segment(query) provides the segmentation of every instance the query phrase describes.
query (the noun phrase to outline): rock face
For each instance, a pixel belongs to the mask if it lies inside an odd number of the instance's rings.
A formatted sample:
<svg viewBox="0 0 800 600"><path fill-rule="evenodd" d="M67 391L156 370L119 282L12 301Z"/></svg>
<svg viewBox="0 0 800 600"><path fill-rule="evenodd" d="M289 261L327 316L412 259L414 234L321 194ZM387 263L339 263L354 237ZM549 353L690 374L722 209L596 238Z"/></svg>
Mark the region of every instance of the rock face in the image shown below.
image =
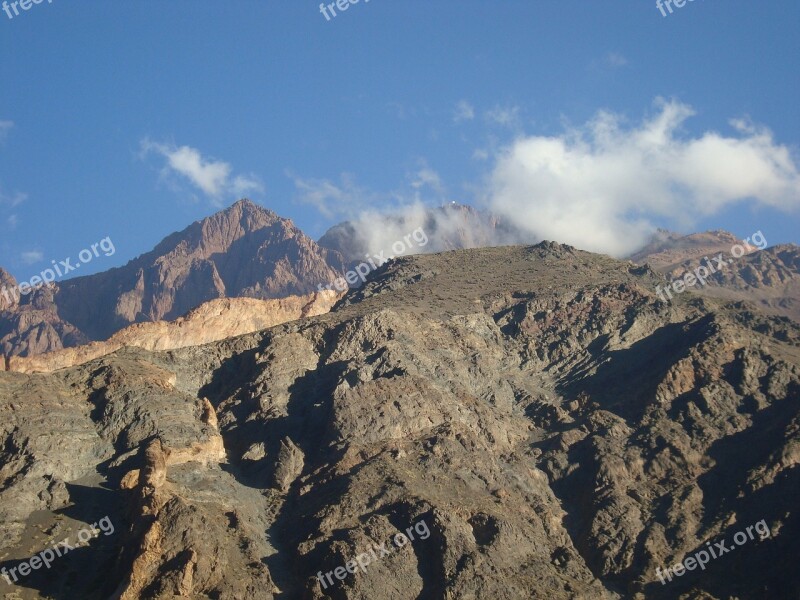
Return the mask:
<svg viewBox="0 0 800 600"><path fill-rule="evenodd" d="M322 314L328 311L343 294L325 290L304 296L295 296L274 300L262 300L247 298L220 299L205 303L174 322L162 321L132 325L113 335L109 340L27 357L10 357L6 362L6 370L24 373L48 372L85 363L116 351L124 347L133 347L151 350L168 350L203 344L260 330L290 321Z"/></svg>
<svg viewBox="0 0 800 600"><path fill-rule="evenodd" d="M727 255L733 245L740 243L739 239L729 232L722 230L711 231L687 235L683 235L665 230L658 230L649 243L642 249L629 258L637 263L647 263L663 273L678 267L685 262L698 261L705 256L712 256L721 252Z"/></svg>
<svg viewBox="0 0 800 600"><path fill-rule="evenodd" d="M404 258L384 265L327 314L208 344L160 352L131 348L49 374L0 373L0 520L0 567L10 569L80 526L109 514L117 532L19 580L31 597L118 598L313 598L427 599L798 598L800 577L793 563L800 550L800 525L796 508L800 482L800 325L713 298L684 294L665 304L652 291L663 278L654 270L546 242L536 246L478 249ZM730 551L661 584L657 572L721 540ZM733 542L756 524L768 534Z"/></svg>
<svg viewBox="0 0 800 600"><path fill-rule="evenodd" d="M743 257L732 264L730 269L721 270L713 275L710 285L703 289L700 293L730 301L740 301L755 304L763 313L786 316L800 323L800 247L786 244L773 247Z"/></svg>
<svg viewBox="0 0 800 600"><path fill-rule="evenodd" d="M247 297L265 299L308 294L339 277L343 266L342 257L336 252L320 247L287 220L247 200L242 200L229 208L164 239L154 250L131 261L125 266L89 276L70 279L21 297L21 305L13 304L0 311L0 342L5 356L39 354L87 342L105 340L119 330L134 323L175 319L204 302L225 297ZM3 271L0 281L10 276Z"/></svg>
<svg viewBox="0 0 800 600"><path fill-rule="evenodd" d="M13 290L17 284L13 277L0 270L0 352L6 357L16 354L33 355L87 343L89 339L73 325L65 321L58 315L57 308L53 300L55 289L51 287L44 288L27 297L22 296L22 304L18 301L20 297L9 292L7 301L1 290Z"/></svg>
<svg viewBox="0 0 800 600"><path fill-rule="evenodd" d="M2 268L0 268L0 309L5 310L12 308L18 304L18 297L11 293L3 294L4 291L10 290L16 288L17 282L13 276Z"/></svg>
<svg viewBox="0 0 800 600"><path fill-rule="evenodd" d="M756 247L747 247L736 237L726 231L713 231L683 236L663 231L644 249L630 258L641 265L646 263L672 280L677 279L708 261L704 260L708 256L712 265L716 264L715 256L722 255L726 265L709 277L706 286L695 286L691 288L694 293L726 300L751 303L767 314L786 316L800 323L800 248L789 243L760 250ZM741 258L732 256L732 247L742 245L746 252Z"/></svg>

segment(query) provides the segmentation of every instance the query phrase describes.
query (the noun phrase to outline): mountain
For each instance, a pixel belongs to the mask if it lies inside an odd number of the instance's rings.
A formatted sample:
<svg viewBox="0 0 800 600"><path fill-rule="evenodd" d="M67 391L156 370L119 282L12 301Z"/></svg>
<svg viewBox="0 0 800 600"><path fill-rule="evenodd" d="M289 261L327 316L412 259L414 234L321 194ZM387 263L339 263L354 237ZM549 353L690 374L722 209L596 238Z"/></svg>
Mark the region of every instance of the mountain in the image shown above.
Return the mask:
<svg viewBox="0 0 800 600"><path fill-rule="evenodd" d="M88 343L90 339L72 324L67 322L60 317L53 299L55 291L54 287L46 287L28 296L19 296L9 293L7 298L0 292L0 347L5 358L14 354L33 355L60 349L65 346L75 346ZM17 284L16 279L0 269L0 290L15 290Z"/></svg>
<svg viewBox="0 0 800 600"><path fill-rule="evenodd" d="M711 264L715 272L709 274L704 285L694 285L690 289L694 293L735 302L746 302L755 305L764 313L789 317L800 324L800 247L789 243L766 248L766 240L763 236L753 235L758 243L751 241L749 246L727 231L712 231L684 236L661 230L649 245L632 256L631 260L640 264L648 264L672 281L678 280L699 267Z"/></svg>
<svg viewBox="0 0 800 600"><path fill-rule="evenodd" d="M708 295L732 301L742 301L756 304L763 313L787 316L800 323L800 247L792 244L785 244L772 247L744 257L730 269L720 271L712 276L713 285L709 285L703 292Z"/></svg>
<svg viewBox="0 0 800 600"><path fill-rule="evenodd" d="M39 597L96 599L237 598L289 599L358 598L401 600L436 598L667 599L798 598L800 575L793 562L800 551L800 517L794 508L800 489L800 324L742 305L688 293L663 302L655 291L664 277L653 269L545 241L534 246L495 247L402 257L382 266L326 314L215 342L160 352L132 347L42 376L0 371L0 569L19 580L3 592L29 591ZM98 535L44 569L22 568L58 541L74 542L93 523Z"/></svg>
<svg viewBox="0 0 800 600"><path fill-rule="evenodd" d="M313 294L319 284L328 285L369 255L406 255L454 249L511 245L528 237L512 225L476 208L453 203L437 208L420 208L338 224L316 243L287 220L245 199L222 211L167 237L155 249L118 268L90 276L71 279L37 290L27 296L0 295L0 347L5 357L42 355L105 340L134 323L172 321L209 300L236 297L272 299ZM800 320L800 282L797 247L789 245L752 252L734 261L730 268L708 277L708 285L693 288L693 292L729 300L756 303L763 311ZM648 263L672 280L697 267L704 258L728 253L740 241L726 231L713 231L685 236L660 230L646 247L630 258L639 264ZM17 283L10 274L0 268L0 289L14 289ZM59 356L91 356L109 346L96 346L89 352L64 353ZM402 254L393 249L393 242L404 244Z"/></svg>
<svg viewBox="0 0 800 600"><path fill-rule="evenodd" d="M342 293L324 290L304 296L289 296L284 298L265 300L250 298L228 298L209 301L193 309L175 321L159 321L134 324L119 331L107 340L25 357L14 356L6 360L6 370L25 373L50 372L63 368L79 365L112 353L124 347L144 348L150 350L170 350L222 340L274 326L279 324L325 313L339 300Z"/></svg>
<svg viewBox="0 0 800 600"><path fill-rule="evenodd" d="M227 209L167 237L152 250L121 267L93 275L66 280L21 297L21 303L0 311L0 340L5 356L38 354L93 341L105 340L121 329L134 323L175 319L204 302L225 297L278 298L315 292L319 283L326 284L337 278L343 269L343 259L337 252L320 247L289 221L247 200L241 200Z"/></svg>
<svg viewBox="0 0 800 600"><path fill-rule="evenodd" d="M710 231L686 235L659 229L646 246L629 257L632 261L642 264L646 262L661 272L666 272L688 261L698 261L706 256L713 256L721 252L728 254L733 245L740 243L739 239L729 232L722 230Z"/></svg>

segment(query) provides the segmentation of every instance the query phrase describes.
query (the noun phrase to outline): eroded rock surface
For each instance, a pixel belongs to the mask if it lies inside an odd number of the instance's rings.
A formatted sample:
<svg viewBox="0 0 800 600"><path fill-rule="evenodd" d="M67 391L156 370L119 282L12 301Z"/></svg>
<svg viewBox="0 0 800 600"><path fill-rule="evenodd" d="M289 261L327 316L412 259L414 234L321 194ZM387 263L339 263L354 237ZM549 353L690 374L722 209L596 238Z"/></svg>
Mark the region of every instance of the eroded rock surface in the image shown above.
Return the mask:
<svg viewBox="0 0 800 600"><path fill-rule="evenodd" d="M290 221L248 200L241 200L230 207L167 237L152 250L130 261L126 265L91 275L60 281L38 289L26 295L10 294L11 303L0 293L0 351L6 356L29 356L107 339L120 330L136 323L174 320L206 302L224 298L245 298L268 299L307 295L318 291L318 285L332 283L343 271L344 261L337 252L319 246ZM0 269L0 290L16 288L16 281ZM98 250L98 261L104 257Z"/></svg>
<svg viewBox="0 0 800 600"><path fill-rule="evenodd" d="M351 292L331 313L218 342L161 352L130 348L49 375L0 373L0 433L3 437L0 507L4 523L2 566L14 566L31 545L31 525L69 513L87 519L98 511L114 516L117 529L109 550L83 549L97 563L81 569L64 564L27 579L28 592L64 598L363 598L396 599L796 598L800 581L793 563L800 547L796 500L800 486L800 327L790 321L688 293L666 304L653 293L662 276L651 270L549 242L532 247L491 248L403 258L381 267L361 290ZM750 542L662 586L655 571L763 519L772 536ZM377 558L328 585L323 578L373 549ZM76 597L55 593L67 578ZM403 532L415 538L400 546L392 542ZM413 528L423 522L428 536Z"/></svg>
<svg viewBox="0 0 800 600"><path fill-rule="evenodd" d="M161 321L132 325L115 334L107 341L95 342L38 355L23 357L13 356L7 359L6 370L25 373L48 372L85 363L116 351L124 347L133 347L151 350L168 350L208 343L256 331L289 321L325 314L343 294L326 290L304 296L294 296L272 300L263 300L247 298L226 298L205 303L172 322Z"/></svg>
<svg viewBox="0 0 800 600"><path fill-rule="evenodd" d="M695 285L690 288L692 293L718 298L731 302L736 301L753 304L763 313L789 317L800 324L800 248L792 243L763 247L769 240L761 231L750 244L725 231L710 231L704 233L682 236L662 231L652 243L630 258L638 263L650 265L656 270L666 275L670 281L681 278L687 273L693 273L700 265L711 266L715 271L708 276L705 285ZM715 257L721 257L722 266Z"/></svg>

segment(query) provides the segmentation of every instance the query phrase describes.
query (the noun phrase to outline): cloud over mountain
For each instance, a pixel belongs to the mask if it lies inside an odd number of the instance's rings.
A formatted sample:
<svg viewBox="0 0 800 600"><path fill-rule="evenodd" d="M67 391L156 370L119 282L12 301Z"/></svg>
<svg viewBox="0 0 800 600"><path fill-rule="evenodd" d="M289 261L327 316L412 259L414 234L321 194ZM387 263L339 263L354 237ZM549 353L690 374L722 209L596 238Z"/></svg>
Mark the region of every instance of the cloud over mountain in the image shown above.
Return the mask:
<svg viewBox="0 0 800 600"><path fill-rule="evenodd" d="M216 204L232 199L244 197L256 192L263 192L263 185L254 175L232 175L233 168L228 162L203 157L199 150L185 145L178 147L173 144L155 142L146 137L140 144L143 157L153 153L165 159L165 164L161 172L163 177L178 176L199 190Z"/></svg>
<svg viewBox="0 0 800 600"><path fill-rule="evenodd" d="M730 121L735 133L729 136L711 130L691 139L680 134L683 123L695 114L691 107L678 101L657 100L657 112L634 127L626 127L621 116L603 110L584 126L569 129L559 136L530 136L518 139L499 153L487 187L487 202L493 213L513 218L516 224L538 236L586 249L622 256L642 246L658 222L686 229L702 217L715 214L734 203L748 201L786 211L796 210L800 204L800 174L796 158L788 147L777 143L769 130L741 119Z"/></svg>

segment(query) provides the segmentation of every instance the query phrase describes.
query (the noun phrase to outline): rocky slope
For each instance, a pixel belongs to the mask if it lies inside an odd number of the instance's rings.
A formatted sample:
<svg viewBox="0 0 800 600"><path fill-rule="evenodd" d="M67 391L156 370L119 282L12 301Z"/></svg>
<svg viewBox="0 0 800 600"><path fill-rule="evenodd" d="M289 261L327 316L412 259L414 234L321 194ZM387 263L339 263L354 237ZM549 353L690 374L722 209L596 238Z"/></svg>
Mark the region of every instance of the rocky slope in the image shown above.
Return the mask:
<svg viewBox="0 0 800 600"><path fill-rule="evenodd" d="M228 297L275 298L313 293L320 283L327 284L339 276L343 267L342 257L336 252L320 247L289 221L247 200L242 200L227 209L167 237L151 251L131 261L124 266L93 275L66 280L21 297L21 305L0 306L0 342L3 354L24 356L57 350L91 340L104 340L132 323L174 319L209 300Z"/></svg>
<svg viewBox="0 0 800 600"><path fill-rule="evenodd" d="M731 301L739 301L754 304L761 312L788 317L800 323L800 248L792 243L761 249L752 245L748 246L730 233L723 231L712 231L685 236L662 231L646 248L632 256L631 260L640 264L648 264L672 280L677 279L701 265L718 265L714 257L721 254L724 261L724 268L720 268L708 278L707 285L693 287L692 292ZM738 244L746 251L742 257L732 256L732 248Z"/></svg>
<svg viewBox="0 0 800 600"><path fill-rule="evenodd" d="M647 263L662 272L666 272L688 262L701 260L705 256L713 256L721 252L727 255L733 245L741 243L739 239L728 231L720 230L684 235L660 229L646 246L631 256L630 259L637 263Z"/></svg>
<svg viewBox="0 0 800 600"><path fill-rule="evenodd" d="M720 298L730 301L740 301L755 304L763 313L786 316L800 323L800 247L789 244L777 246L743 257L732 264L732 268L719 271L713 275L708 286L698 292L706 295Z"/></svg>
<svg viewBox="0 0 800 600"><path fill-rule="evenodd" d="M60 317L54 299L55 287L47 287L39 290L30 296L23 296L21 305L13 294L9 294L10 303L0 294L0 353L6 358L13 355L34 355L88 343L90 339L75 326ZM0 291L5 284L7 290L15 288L17 283L15 279L9 275L4 282L0 276Z"/></svg>
<svg viewBox="0 0 800 600"><path fill-rule="evenodd" d="M48 372L85 363L116 351L124 347L133 347L151 350L171 350L188 346L199 345L265 329L279 324L328 312L342 294L326 290L303 296L290 296L286 298L267 300L247 298L230 298L215 300L205 303L174 321L159 321L132 325L114 334L109 340L27 357L10 357L6 362L6 370L25 373Z"/></svg>
<svg viewBox="0 0 800 600"><path fill-rule="evenodd" d="M131 348L48 375L0 374L0 519L0 567L19 571L21 561L107 515L116 527L44 568L22 576L13 588L0 580L0 591L21 598L365 598L378 599L665 598L797 598L800 578L793 564L800 548L796 499L800 488L800 327L792 322L689 293L665 304L652 291L663 278L651 269L549 243L534 246L469 250L399 259L380 268L362 289L350 293L329 313L219 342L162 352ZM733 550L662 585L655 572L722 539ZM735 534L763 521L770 535L734 545Z"/></svg>

